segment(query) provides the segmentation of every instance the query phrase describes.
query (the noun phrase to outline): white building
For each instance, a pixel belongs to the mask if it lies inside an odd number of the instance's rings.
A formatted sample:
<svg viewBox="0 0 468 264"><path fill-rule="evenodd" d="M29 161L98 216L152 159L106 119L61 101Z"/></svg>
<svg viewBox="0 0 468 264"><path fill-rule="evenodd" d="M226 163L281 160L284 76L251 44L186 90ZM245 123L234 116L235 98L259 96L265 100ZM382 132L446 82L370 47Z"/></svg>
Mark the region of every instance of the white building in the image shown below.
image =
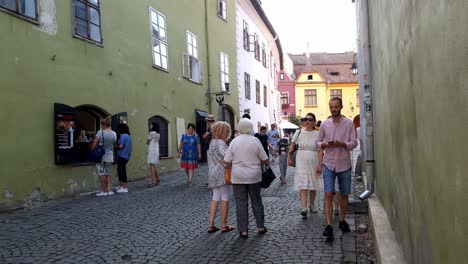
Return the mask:
<svg viewBox="0 0 468 264"><path fill-rule="evenodd" d="M279 122L281 113L280 96L278 89L278 71L283 68L283 55L280 41L275 31L264 12L258 0L236 0L236 15L237 67L239 91L239 103L240 117L245 113L249 113L257 131L263 125L269 127L270 124Z"/></svg>

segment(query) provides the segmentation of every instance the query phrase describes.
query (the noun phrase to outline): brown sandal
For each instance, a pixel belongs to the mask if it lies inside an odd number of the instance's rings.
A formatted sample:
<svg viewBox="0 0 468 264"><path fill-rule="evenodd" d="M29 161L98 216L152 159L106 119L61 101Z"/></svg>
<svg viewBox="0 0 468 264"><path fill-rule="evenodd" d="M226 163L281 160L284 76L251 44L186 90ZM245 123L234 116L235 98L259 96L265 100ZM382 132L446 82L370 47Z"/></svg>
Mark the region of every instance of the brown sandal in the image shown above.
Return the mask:
<svg viewBox="0 0 468 264"><path fill-rule="evenodd" d="M221 232L229 232L235 229L235 227L231 226L227 225L229 226L225 226L221 227Z"/></svg>
<svg viewBox="0 0 468 264"><path fill-rule="evenodd" d="M208 233L213 233L221 229L215 226L211 226L209 227L208 228Z"/></svg>

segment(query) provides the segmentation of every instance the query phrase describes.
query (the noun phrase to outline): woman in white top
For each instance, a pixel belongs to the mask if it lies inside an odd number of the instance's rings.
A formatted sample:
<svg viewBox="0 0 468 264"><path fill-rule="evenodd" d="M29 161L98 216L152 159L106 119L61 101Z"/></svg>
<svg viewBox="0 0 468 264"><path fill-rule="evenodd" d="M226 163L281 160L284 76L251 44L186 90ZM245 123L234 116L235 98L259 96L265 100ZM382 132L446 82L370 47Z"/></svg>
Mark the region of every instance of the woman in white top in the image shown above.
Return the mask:
<svg viewBox="0 0 468 264"><path fill-rule="evenodd" d="M147 186L149 187L153 187L159 184L160 180L156 166L159 162L159 145L160 133L160 129L159 125L155 122L152 122L152 125L146 142L148 146L148 152L147 161L150 167L151 173L151 183Z"/></svg>
<svg viewBox="0 0 468 264"><path fill-rule="evenodd" d="M301 118L301 122L304 129L296 131L293 137L289 152L290 154L294 149L297 144L299 147L296 155L296 166L294 182L295 189L300 191L301 206L302 206L300 213L303 217L307 217L307 202L308 194L310 197L310 204L309 208L311 213L317 213L318 211L315 206L315 202L316 190L320 187L320 182L318 178L320 176L322 160L321 149L317 149L315 143L319 133L315 129L315 123L316 119L314 113L308 113L305 118ZM288 161L289 165L293 165L293 162L289 156Z"/></svg>
<svg viewBox="0 0 468 264"><path fill-rule="evenodd" d="M91 149L95 149L98 144L103 145L105 149L105 153L102 158L100 164L97 165L98 169L98 174L100 177L101 188L101 192L97 193L96 196L105 196L115 194L111 190L111 184L110 169L113 162L113 150L114 144L117 139L116 133L111 130L111 119L112 118L108 117L100 120L100 130L96 134L91 146Z"/></svg>
<svg viewBox="0 0 468 264"><path fill-rule="evenodd" d="M240 135L232 140L226 153L224 160L228 165L232 166L231 178L236 204L236 214L238 229L240 233L240 237L244 238L248 237L248 202L249 196L252 205L252 209L255 217L259 234L265 234L267 230L264 225L264 209L260 194L262 175L261 164L268 162L268 157L263 148L259 140L251 134L253 130L253 125L250 120L244 118L238 123L238 128Z"/></svg>

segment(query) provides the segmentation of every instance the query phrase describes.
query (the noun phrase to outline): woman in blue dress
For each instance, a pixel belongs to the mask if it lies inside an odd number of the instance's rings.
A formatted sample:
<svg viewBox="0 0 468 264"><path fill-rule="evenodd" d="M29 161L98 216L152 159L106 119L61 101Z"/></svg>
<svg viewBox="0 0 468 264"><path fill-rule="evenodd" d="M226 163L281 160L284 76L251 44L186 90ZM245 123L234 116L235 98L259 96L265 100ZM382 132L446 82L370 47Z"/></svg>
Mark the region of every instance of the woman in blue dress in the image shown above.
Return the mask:
<svg viewBox="0 0 468 264"><path fill-rule="evenodd" d="M181 141L178 150L178 156L180 159L180 167L184 169L188 177L188 181L189 187L192 183L192 179L195 169L198 168L198 161L201 160L201 148L199 136L195 132L195 126L192 122L187 125L187 133L182 135Z"/></svg>

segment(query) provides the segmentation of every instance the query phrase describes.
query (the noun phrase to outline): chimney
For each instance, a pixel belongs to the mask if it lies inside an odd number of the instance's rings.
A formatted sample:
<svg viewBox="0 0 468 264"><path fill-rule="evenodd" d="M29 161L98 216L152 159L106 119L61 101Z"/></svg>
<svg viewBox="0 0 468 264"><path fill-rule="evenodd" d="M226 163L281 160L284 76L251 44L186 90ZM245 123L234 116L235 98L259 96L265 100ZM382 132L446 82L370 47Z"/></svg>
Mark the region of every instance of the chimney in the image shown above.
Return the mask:
<svg viewBox="0 0 468 264"><path fill-rule="evenodd" d="M310 42L306 42L306 58L309 59L310 57Z"/></svg>

